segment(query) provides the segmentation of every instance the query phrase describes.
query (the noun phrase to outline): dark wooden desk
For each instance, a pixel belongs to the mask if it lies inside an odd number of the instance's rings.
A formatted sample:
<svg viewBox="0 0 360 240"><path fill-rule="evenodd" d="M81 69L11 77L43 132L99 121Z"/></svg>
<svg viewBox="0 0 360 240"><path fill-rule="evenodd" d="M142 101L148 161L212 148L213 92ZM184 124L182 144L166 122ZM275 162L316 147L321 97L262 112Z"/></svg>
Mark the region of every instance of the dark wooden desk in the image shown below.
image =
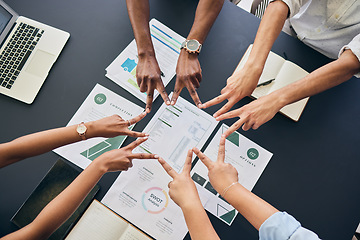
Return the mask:
<svg viewBox="0 0 360 240"><path fill-rule="evenodd" d="M273 157L255 187L253 191L279 209L284 210L296 217L304 226L316 232L322 239L350 239L360 219L360 192L358 188L360 181L358 174L360 167L360 104L360 81L353 78L345 84L310 98L300 121L296 123L279 114L259 129L245 132L240 130L242 134L274 153ZM62 1L48 0L7 0L6 2L20 14L60 28L70 32L71 37L49 75L39 94L32 105L27 105L0 94L1 126L0 142L6 142L20 136L34 132L66 125L93 87L97 82L141 106L145 105L114 83L105 77L105 69L111 62L133 39L133 35L124 0L89 1L71 0ZM259 22L257 18L226 1L224 6L205 43L200 58L204 79L198 92L203 103L219 94L249 44L253 42ZM58 157L54 152L50 152L0 169L0 237L17 229L9 220L37 185ZM197 1L179 1L153 0L151 4L151 15L185 37L192 24ZM289 59L310 72L330 60L287 35L281 33L272 50L279 54L286 53ZM210 215L210 219L222 239L258 239L257 231L239 214L231 228ZM101 189L96 198L101 199L119 173L108 173L100 182ZM154 103L153 112L134 128L141 131L162 102L160 97ZM251 101L250 98L245 98L234 107L239 107ZM192 102L188 92L184 90L180 95ZM216 106L205 110L212 114L221 106ZM174 79L167 88L168 92L173 91ZM224 121L228 125L233 123L235 119ZM132 140L128 139L126 145Z"/></svg>

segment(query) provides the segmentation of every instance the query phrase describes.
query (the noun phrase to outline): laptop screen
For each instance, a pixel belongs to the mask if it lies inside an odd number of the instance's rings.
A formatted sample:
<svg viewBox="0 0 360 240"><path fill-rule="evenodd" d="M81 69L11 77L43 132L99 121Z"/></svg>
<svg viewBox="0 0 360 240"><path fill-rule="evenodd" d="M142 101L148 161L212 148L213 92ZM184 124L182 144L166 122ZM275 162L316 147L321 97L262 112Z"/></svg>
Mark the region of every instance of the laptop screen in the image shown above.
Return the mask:
<svg viewBox="0 0 360 240"><path fill-rule="evenodd" d="M1 5L0 7L0 34L1 34L13 16L4 8Z"/></svg>

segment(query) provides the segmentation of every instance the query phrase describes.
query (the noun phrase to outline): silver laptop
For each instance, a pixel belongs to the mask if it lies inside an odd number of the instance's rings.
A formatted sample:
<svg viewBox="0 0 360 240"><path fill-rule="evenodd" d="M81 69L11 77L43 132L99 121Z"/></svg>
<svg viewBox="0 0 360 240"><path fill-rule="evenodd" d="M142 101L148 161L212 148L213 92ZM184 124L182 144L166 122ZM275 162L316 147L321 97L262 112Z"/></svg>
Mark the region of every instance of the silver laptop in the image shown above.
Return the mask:
<svg viewBox="0 0 360 240"><path fill-rule="evenodd" d="M1 45L0 52L0 93L11 97L26 103L31 104L34 100L49 72L71 34L27 18L20 16L12 9L1 0L0 1L0 41Z"/></svg>

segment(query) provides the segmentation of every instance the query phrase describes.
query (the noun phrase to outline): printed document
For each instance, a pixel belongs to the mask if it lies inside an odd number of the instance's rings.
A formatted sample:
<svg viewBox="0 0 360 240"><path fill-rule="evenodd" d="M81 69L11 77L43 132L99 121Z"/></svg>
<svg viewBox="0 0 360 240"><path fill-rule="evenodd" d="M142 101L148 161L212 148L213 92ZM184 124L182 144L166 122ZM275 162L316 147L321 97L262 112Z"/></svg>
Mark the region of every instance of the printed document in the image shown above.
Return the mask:
<svg viewBox="0 0 360 240"><path fill-rule="evenodd" d="M152 42L154 47L155 53L162 75L162 80L165 87L175 75L177 62L180 52L181 43L186 39L181 36L166 26L155 19L152 19L149 24ZM120 54L106 69L106 77L107 77L141 100L146 104L146 93L140 92L136 78L136 68L138 61L137 48L135 38ZM155 89L153 101L159 94Z"/></svg>
<svg viewBox="0 0 360 240"><path fill-rule="evenodd" d="M273 154L240 134L238 132L234 132L227 138L225 148L225 162L234 166L238 172L239 182L241 184L247 189L251 191L270 160ZM191 171L192 178L196 183L199 193L201 192L208 200L204 205L205 209L229 225L231 225L238 212L220 196L211 185L208 178L208 169L199 159ZM217 159L219 144L221 136L229 127L224 124L222 124L218 131L206 149L204 153L208 158L215 162Z"/></svg>
<svg viewBox="0 0 360 240"><path fill-rule="evenodd" d="M82 122L87 122L96 120L116 114L126 120L130 119L137 116L142 113L144 109L98 84L97 84L85 100L67 125L76 125ZM81 141L55 149L54 152L56 153L84 169L96 158L106 151L120 148L127 136L119 136L107 139L102 137L88 139L84 141ZM133 124L130 128L134 128Z"/></svg>
<svg viewBox="0 0 360 240"><path fill-rule="evenodd" d="M181 210L170 198L168 194L168 183L172 180L158 162L157 160L134 160L132 168L125 172L122 172L102 200L103 203L136 226L144 231L156 239L166 239L180 240L184 238L188 230ZM157 154L162 157L178 172L182 169L185 161L188 150L195 146L201 149L217 125L217 121L211 116L187 101L179 97L175 106L167 106L163 104L143 131L150 134L149 139L132 152L148 152ZM204 204L206 199L200 193L200 198Z"/></svg>

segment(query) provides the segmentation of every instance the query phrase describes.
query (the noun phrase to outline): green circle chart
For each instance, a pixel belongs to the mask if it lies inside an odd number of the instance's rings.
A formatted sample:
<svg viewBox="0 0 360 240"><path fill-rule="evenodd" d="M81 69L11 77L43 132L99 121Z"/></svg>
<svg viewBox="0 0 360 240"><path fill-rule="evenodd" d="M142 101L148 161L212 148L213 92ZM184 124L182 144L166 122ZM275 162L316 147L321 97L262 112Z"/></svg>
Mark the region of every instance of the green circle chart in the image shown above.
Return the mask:
<svg viewBox="0 0 360 240"><path fill-rule="evenodd" d="M251 160L254 160L258 158L259 157L259 153L257 149L253 148L250 148L249 150L248 148L247 155Z"/></svg>
<svg viewBox="0 0 360 240"><path fill-rule="evenodd" d="M100 93L96 95L94 99L95 103L99 104L100 105L106 102L106 98L105 94Z"/></svg>

